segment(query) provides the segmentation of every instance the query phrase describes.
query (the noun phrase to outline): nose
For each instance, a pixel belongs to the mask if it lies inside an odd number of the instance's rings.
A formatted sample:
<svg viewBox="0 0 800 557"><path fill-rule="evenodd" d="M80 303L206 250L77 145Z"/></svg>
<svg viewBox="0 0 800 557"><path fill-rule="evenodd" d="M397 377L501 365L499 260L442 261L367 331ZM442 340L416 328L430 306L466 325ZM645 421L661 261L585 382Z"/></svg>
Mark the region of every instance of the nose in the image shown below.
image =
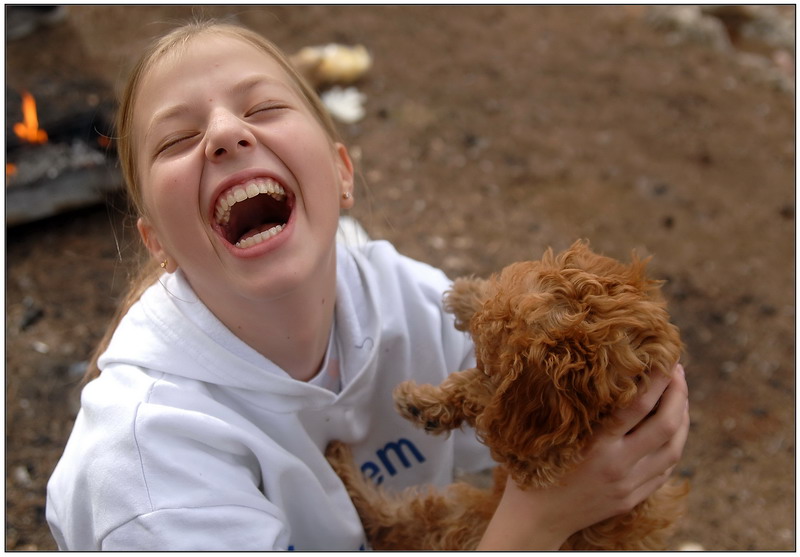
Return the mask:
<svg viewBox="0 0 800 557"><path fill-rule="evenodd" d="M244 150L254 147L255 143L255 138L245 122L227 110L218 110L212 115L207 131L207 141L205 152L208 160L215 161L235 155Z"/></svg>

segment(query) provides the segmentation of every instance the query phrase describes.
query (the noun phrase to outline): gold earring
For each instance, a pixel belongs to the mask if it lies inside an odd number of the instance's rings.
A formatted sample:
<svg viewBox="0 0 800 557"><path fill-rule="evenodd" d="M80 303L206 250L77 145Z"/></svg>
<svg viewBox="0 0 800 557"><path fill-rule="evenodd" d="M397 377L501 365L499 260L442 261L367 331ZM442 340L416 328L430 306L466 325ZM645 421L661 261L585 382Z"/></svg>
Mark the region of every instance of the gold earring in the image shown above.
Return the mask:
<svg viewBox="0 0 800 557"><path fill-rule="evenodd" d="M160 263L160 267L163 269L166 269L168 262L168 260L166 259Z"/></svg>
<svg viewBox="0 0 800 557"><path fill-rule="evenodd" d="M352 194L348 191L346 191L342 194L342 198L345 200L348 200L352 198Z"/></svg>

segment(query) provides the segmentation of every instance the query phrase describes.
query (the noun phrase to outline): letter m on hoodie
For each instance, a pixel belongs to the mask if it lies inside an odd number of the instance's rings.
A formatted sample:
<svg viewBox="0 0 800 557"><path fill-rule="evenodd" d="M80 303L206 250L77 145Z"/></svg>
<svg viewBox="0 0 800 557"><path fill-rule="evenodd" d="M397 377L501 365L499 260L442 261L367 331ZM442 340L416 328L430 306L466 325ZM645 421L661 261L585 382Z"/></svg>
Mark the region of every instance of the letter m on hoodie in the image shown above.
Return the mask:
<svg viewBox="0 0 800 557"><path fill-rule="evenodd" d="M414 465L409 458L409 454L415 458L417 463L421 463L425 462L425 458L420 452L414 444L405 438L401 438L396 442L389 442L383 448L378 450L376 454L387 473L392 476L396 475L397 471L395 463L400 463L405 469L409 468Z"/></svg>

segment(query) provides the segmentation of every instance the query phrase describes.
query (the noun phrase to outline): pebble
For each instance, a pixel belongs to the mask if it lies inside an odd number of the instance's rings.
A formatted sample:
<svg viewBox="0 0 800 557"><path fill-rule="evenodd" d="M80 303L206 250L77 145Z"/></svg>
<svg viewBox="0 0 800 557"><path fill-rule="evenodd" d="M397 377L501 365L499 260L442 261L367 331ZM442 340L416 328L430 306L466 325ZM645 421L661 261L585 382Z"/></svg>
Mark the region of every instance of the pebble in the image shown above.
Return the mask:
<svg viewBox="0 0 800 557"><path fill-rule="evenodd" d="M730 375L734 373L738 370L738 364L735 362L727 361L722 364L722 370L724 374Z"/></svg>
<svg viewBox="0 0 800 557"><path fill-rule="evenodd" d="M722 425L723 429L728 430L726 431L731 431L736 428L736 421L733 417L728 417L723 420Z"/></svg>
<svg viewBox="0 0 800 557"><path fill-rule="evenodd" d="M22 331L26 330L40 320L44 316L44 311L34 299L27 295L23 300L23 305L25 309L19 323L19 329Z"/></svg>
<svg viewBox="0 0 800 557"><path fill-rule="evenodd" d="M365 116L366 112L364 105L367 96L354 87L350 87L344 88L336 86L321 95L321 99L328 110L334 118L341 122L351 124L360 121Z"/></svg>
<svg viewBox="0 0 800 557"><path fill-rule="evenodd" d="M13 471L13 476L14 482L18 485L22 487L27 487L31 486L33 482L28 471L26 467L22 466L17 466Z"/></svg>
<svg viewBox="0 0 800 557"><path fill-rule="evenodd" d="M85 373L88 367L88 361L82 361L73 363L68 367L68 375L72 378L78 378L82 377Z"/></svg>
<svg viewBox="0 0 800 557"><path fill-rule="evenodd" d="M429 238L429 243L431 247L437 250L441 250L445 248L447 244L446 240L440 236L433 236Z"/></svg>
<svg viewBox="0 0 800 557"><path fill-rule="evenodd" d="M776 454L782 450L784 446L784 439L782 435L779 435L772 438L773 439L768 439L763 442L764 451L768 454L772 455Z"/></svg>
<svg viewBox="0 0 800 557"><path fill-rule="evenodd" d="M37 352L41 354L45 354L49 353L50 349L49 345L41 341L33 341L31 345L33 349Z"/></svg>

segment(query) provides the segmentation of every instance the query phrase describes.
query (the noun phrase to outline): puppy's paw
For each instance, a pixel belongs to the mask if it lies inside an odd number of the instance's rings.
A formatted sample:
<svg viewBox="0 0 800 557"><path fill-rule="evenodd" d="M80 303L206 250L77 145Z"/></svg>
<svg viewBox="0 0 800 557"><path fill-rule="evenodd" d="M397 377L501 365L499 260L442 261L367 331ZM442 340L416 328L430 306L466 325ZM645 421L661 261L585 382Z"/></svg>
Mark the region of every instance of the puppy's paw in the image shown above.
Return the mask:
<svg viewBox="0 0 800 557"><path fill-rule="evenodd" d="M423 428L430 433L437 434L442 433L460 425L460 421L454 424L452 420L452 413L448 412L446 407L438 400L438 389L430 385L417 385L410 381L399 384L394 392L395 406L400 415L417 426Z"/></svg>
<svg viewBox="0 0 800 557"><path fill-rule="evenodd" d="M344 470L351 464L353 459L352 452L348 445L338 440L332 440L327 446L325 452L325 456L329 463L337 474L341 475Z"/></svg>
<svg viewBox="0 0 800 557"><path fill-rule="evenodd" d="M421 410L416 406L398 405L398 412L405 418L419 426L424 428L427 432L436 433L443 431L441 424L437 419L427 419L422 410Z"/></svg>

